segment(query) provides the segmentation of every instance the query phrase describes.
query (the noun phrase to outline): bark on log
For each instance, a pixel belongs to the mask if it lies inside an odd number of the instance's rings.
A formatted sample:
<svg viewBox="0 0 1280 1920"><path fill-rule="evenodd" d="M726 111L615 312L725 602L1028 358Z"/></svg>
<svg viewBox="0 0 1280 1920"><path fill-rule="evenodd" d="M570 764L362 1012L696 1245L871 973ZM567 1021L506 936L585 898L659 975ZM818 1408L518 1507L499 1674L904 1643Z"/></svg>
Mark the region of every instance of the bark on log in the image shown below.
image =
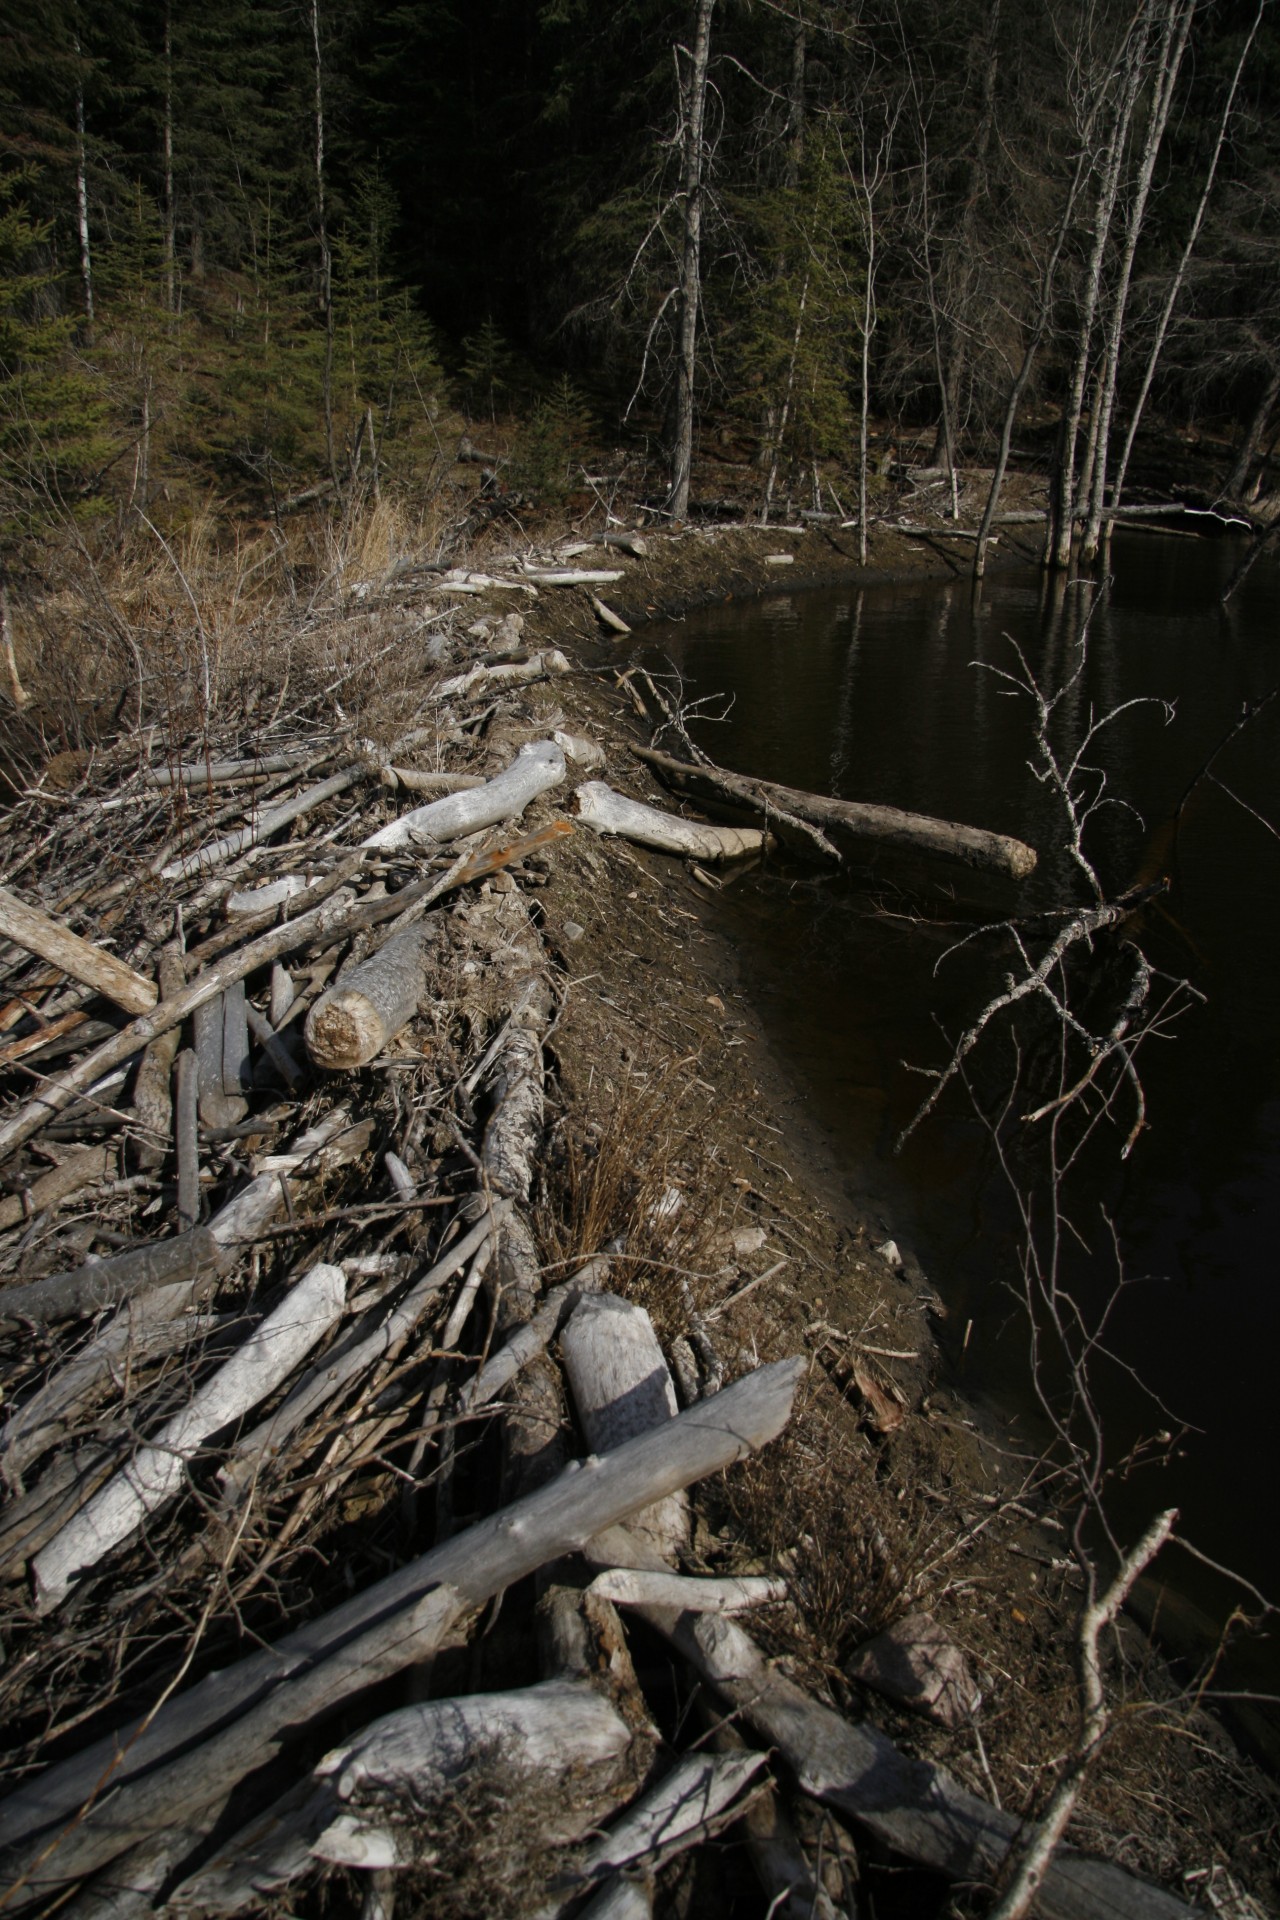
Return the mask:
<svg viewBox="0 0 1280 1920"><path fill-rule="evenodd" d="M616 547L632 557L639 558L648 558L649 549L642 536L626 529L617 531L605 531L600 537L603 544Z"/></svg>
<svg viewBox="0 0 1280 1920"><path fill-rule="evenodd" d="M248 1107L237 1084L232 1091L227 1089L225 1072L227 995L224 993L196 1008L193 1021L193 1033L198 1075L198 1110L200 1120L207 1129L233 1128L247 1113Z"/></svg>
<svg viewBox="0 0 1280 1920"><path fill-rule="evenodd" d="M307 1049L314 1064L332 1070L357 1068L374 1059L416 1014L426 994L426 929L418 925L393 937L317 1001L307 1016L304 1033Z"/></svg>
<svg viewBox="0 0 1280 1920"><path fill-rule="evenodd" d="M18 1788L0 1806L0 1868L15 1910L90 1872L130 1846L201 1809L217 1810L238 1780L276 1754L288 1732L428 1654L466 1612L632 1513L764 1446L784 1428L807 1363L800 1357L767 1367L606 1456L575 1464L553 1483L386 1577L339 1608L160 1705L145 1720L107 1736Z"/></svg>
<svg viewBox="0 0 1280 1920"><path fill-rule="evenodd" d="M668 779L680 792L725 800L766 814L771 810L788 812L821 827L839 828L857 839L954 858L972 867L996 871L1021 881L1035 868L1037 856L1033 848L1015 838L892 808L834 799L737 774L711 765L693 765L650 749L634 748L637 756Z"/></svg>
<svg viewBox="0 0 1280 1920"><path fill-rule="evenodd" d="M172 1095L171 1088L173 1063L179 1046L179 1029L173 1028L153 1041L144 1052L135 1081L133 1110L138 1126L148 1136L139 1142L135 1150L137 1164L144 1170L160 1167L166 1158L173 1131ZM185 986L185 972L180 945L172 941L161 950L158 971L161 998L171 998Z"/></svg>
<svg viewBox="0 0 1280 1920"><path fill-rule="evenodd" d="M288 1795L224 1844L210 1862L176 1890L169 1904L176 1910L228 1915L260 1902L320 1861L363 1869L409 1867L430 1836L430 1810L469 1769L497 1755L521 1788L525 1781L545 1813L545 1839L552 1845L570 1844L617 1804L612 1787L633 1738L626 1720L585 1680L555 1679L521 1691L464 1697L404 1708L373 1723L349 1743L324 1756L304 1789Z"/></svg>
<svg viewBox="0 0 1280 1920"><path fill-rule="evenodd" d="M423 771L387 765L380 770L380 783L392 789L403 788L406 792L441 795L474 790L486 784L481 776Z"/></svg>
<svg viewBox="0 0 1280 1920"><path fill-rule="evenodd" d="M182 764L173 768L161 767L149 769L141 776L146 787L165 789L175 786L199 786L253 778L299 770L315 758L309 754L285 754L253 759L245 759Z"/></svg>
<svg viewBox="0 0 1280 1920"><path fill-rule="evenodd" d="M686 820L625 797L598 780L581 784L575 795L579 819L602 835L617 835L657 850L712 863L744 857L761 852L766 837L760 830L723 827Z"/></svg>
<svg viewBox="0 0 1280 1920"><path fill-rule="evenodd" d="M0 936L60 968L63 972L106 996L133 1016L144 1014L154 1007L159 996L156 984L99 946L69 931L47 913L24 902L5 888L0 888Z"/></svg>
<svg viewBox="0 0 1280 1920"><path fill-rule="evenodd" d="M239 1349L189 1401L38 1555L33 1562L38 1612L49 1612L63 1600L76 1577L95 1565L180 1492L185 1483L188 1464L209 1436L225 1429L273 1392L337 1322L345 1303L345 1276L340 1268L321 1263L314 1266Z"/></svg>
<svg viewBox="0 0 1280 1920"><path fill-rule="evenodd" d="M566 770L563 752L552 740L527 743L504 771L473 791L450 795L404 815L369 836L360 844L366 848L394 849L407 847L418 839L443 843L522 814L532 800L564 779Z"/></svg>
<svg viewBox="0 0 1280 1920"><path fill-rule="evenodd" d="M954 1880L991 1884L1022 1831L1022 1823L965 1789L940 1767L905 1757L887 1737L865 1724L851 1724L780 1674L735 1622L710 1615L665 1617L657 1609L649 1616L706 1680L784 1756L805 1791L855 1820L897 1854ZM1122 1920L1188 1920L1190 1910L1184 1902L1110 1864L1063 1851L1046 1874L1036 1909L1044 1920L1096 1920L1101 1913Z"/></svg>

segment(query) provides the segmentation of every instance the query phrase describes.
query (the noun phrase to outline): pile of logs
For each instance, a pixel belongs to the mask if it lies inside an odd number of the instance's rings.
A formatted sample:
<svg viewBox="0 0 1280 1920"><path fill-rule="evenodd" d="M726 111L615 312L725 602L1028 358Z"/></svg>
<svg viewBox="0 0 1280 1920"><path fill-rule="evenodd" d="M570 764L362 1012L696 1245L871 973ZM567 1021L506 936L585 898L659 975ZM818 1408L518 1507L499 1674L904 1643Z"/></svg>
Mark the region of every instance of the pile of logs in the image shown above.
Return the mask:
<svg viewBox="0 0 1280 1920"><path fill-rule="evenodd" d="M552 809L601 751L561 729L509 740L501 766L417 770L414 749L442 734L440 710L381 753L302 739L283 752L157 764L134 743L102 754L41 836L3 843L1 1060L11 1091L0 1119L0 1477L0 1700L9 1748L0 1807L0 1883L7 1905L119 1920L154 1912L237 1914L325 1876L369 1916L390 1914L400 1885L429 1913L431 1888L477 1872L459 1810L490 1781L487 1826L514 1838L474 1886L472 1911L650 1914L665 1863L734 1828L760 1875L762 1913L831 1915L845 1909L787 1812L797 1793L834 1808L872 1846L967 1884L993 1884L1019 1833L1014 1819L795 1684L740 1622L753 1609L791 1604L780 1580L691 1574L689 1489L774 1439L787 1423L806 1365L791 1358L686 1386L683 1412L649 1316L621 1295L626 1265L593 1247L547 1281L532 1210L545 1140L544 1046L559 1013L557 984L527 892L544 883L573 821ZM1103 1863L1062 1854L1040 1895L1044 1914L1173 1916L1182 1904ZM631 1622L666 1642L683 1687L716 1704L667 1732ZM513 684L509 661L462 675L433 696L455 721ZM467 1681L479 1636L501 1647L511 1686L476 1693ZM579 784L578 819L609 829L609 788ZM120 871L118 822L129 817L146 843ZM704 860L748 851L747 833L699 844ZM562 656L534 655L521 686L565 670ZM399 790L430 800L384 819Z"/></svg>

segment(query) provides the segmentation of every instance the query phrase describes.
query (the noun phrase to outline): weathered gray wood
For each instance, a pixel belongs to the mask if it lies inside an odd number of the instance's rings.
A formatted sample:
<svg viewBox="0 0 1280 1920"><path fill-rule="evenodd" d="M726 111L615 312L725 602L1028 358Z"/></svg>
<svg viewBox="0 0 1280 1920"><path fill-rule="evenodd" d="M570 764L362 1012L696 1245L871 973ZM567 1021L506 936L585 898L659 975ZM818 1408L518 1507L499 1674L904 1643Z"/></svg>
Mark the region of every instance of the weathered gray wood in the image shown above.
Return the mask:
<svg viewBox="0 0 1280 1920"><path fill-rule="evenodd" d="M1020 1821L966 1790L939 1766L906 1758L878 1729L848 1722L778 1672L734 1621L709 1615L664 1616L656 1609L649 1615L705 1679L785 1758L805 1791L858 1822L898 1855L953 1879L980 1884L993 1882L1022 1829ZM1043 1920L1189 1920L1186 1903L1110 1864L1063 1851L1048 1872L1036 1907Z"/></svg>
<svg viewBox="0 0 1280 1920"><path fill-rule="evenodd" d="M602 835L616 835L657 850L712 863L744 857L762 851L766 835L758 829L740 829L687 820L619 794L602 781L589 781L578 787L575 798L579 820Z"/></svg>
<svg viewBox="0 0 1280 1920"><path fill-rule="evenodd" d="M455 773L424 771L387 765L380 770L380 783L394 790L400 788L411 793L442 795L475 790L485 784L482 777Z"/></svg>
<svg viewBox="0 0 1280 1920"><path fill-rule="evenodd" d="M495 1105L485 1129L480 1158L492 1190L527 1203L531 1191L536 1158L544 1128L544 1084L541 1036L527 1027L512 1025L505 1035L495 1063L493 1078Z"/></svg>
<svg viewBox="0 0 1280 1920"><path fill-rule="evenodd" d="M561 1357L586 1442L594 1449L613 1448L670 1420L677 1410L671 1378L647 1312L610 1294L586 1294L570 1316L561 1337ZM665 1561L675 1561L689 1540L688 1498L681 1492L634 1516L628 1528Z"/></svg>
<svg viewBox="0 0 1280 1920"><path fill-rule="evenodd" d="M321 1263L313 1267L241 1346L104 1488L35 1556L33 1567L39 1612L49 1612L68 1594L75 1579L136 1532L148 1515L162 1509L184 1486L188 1464L208 1437L229 1426L276 1390L335 1324L345 1304L345 1277L340 1268Z"/></svg>
<svg viewBox="0 0 1280 1920"><path fill-rule="evenodd" d="M190 854L171 861L162 868L161 877L168 880L182 879L209 870L272 835L288 824L371 775L370 766L361 763L346 768L275 808L262 812L254 822Z"/></svg>
<svg viewBox="0 0 1280 1920"><path fill-rule="evenodd" d="M570 1844L617 1804L616 1778L633 1736L619 1712L586 1681L560 1678L517 1692L478 1695L412 1706L383 1717L318 1764L304 1796L295 1790L236 1834L171 1897L174 1910L230 1915L284 1887L318 1861L364 1869L412 1866L418 1848L430 1841L429 1809L472 1767L499 1751L516 1794L522 1777L544 1811L547 1842Z"/></svg>
<svg viewBox="0 0 1280 1920"><path fill-rule="evenodd" d="M387 940L374 955L357 966L314 1004L305 1021L305 1039L309 1055L316 1065L333 1070L354 1068L373 1060L417 1012L426 994L426 958L425 929L416 926Z"/></svg>
<svg viewBox="0 0 1280 1920"><path fill-rule="evenodd" d="M186 1048L177 1054L174 1076L175 1108L175 1139L177 1182L177 1212L179 1228L184 1231L195 1227L199 1216L198 1063L194 1050Z"/></svg>
<svg viewBox="0 0 1280 1920"><path fill-rule="evenodd" d="M840 800L733 773L713 765L693 765L652 750L635 748L637 756L660 772L678 791L731 801L765 813L774 808L824 827L838 828L859 839L952 858L973 867L997 871L1021 881L1036 867L1036 851L1016 838L888 807Z"/></svg>
<svg viewBox="0 0 1280 1920"><path fill-rule="evenodd" d="M564 654L557 649L546 649L533 654L523 661L502 662L492 665L475 665L467 673L447 679L434 690L434 697L441 700L467 698L477 695L485 696L496 690L527 685L553 674L564 674L570 672L570 665Z"/></svg>
<svg viewBox="0 0 1280 1920"><path fill-rule="evenodd" d="M179 1031L175 1028L161 1035L144 1050L134 1085L134 1115L146 1137L137 1143L135 1151L138 1166L152 1170L164 1162L173 1130L171 1083L173 1062L179 1046ZM180 946L176 941L167 943L161 952L158 973L161 999L173 997L185 984L185 970Z"/></svg>
<svg viewBox="0 0 1280 1920"><path fill-rule="evenodd" d="M284 1204L280 1174L303 1169L325 1149L338 1156L359 1151L366 1135L354 1132L346 1144L334 1144L350 1123L346 1109L337 1108L296 1140L288 1154L269 1156L261 1173L226 1204L209 1226L180 1233L171 1239L145 1243L103 1260L22 1285L0 1290L0 1319L47 1324L65 1318L82 1317L166 1282L198 1279L208 1273L229 1270L242 1245L253 1242Z"/></svg>
<svg viewBox="0 0 1280 1920"><path fill-rule="evenodd" d="M785 1581L762 1576L696 1577L632 1568L611 1568L596 1576L587 1592L622 1607L664 1606L692 1612L734 1613L765 1605L777 1604L788 1597Z"/></svg>
<svg viewBox="0 0 1280 1920"><path fill-rule="evenodd" d="M0 1874L6 1884L24 1881L12 1904L22 1906L85 1874L194 1809L216 1809L243 1774L269 1760L294 1728L431 1652L462 1614L630 1514L766 1445L785 1426L806 1362L798 1357L760 1369L715 1397L603 1457L575 1463L551 1484L388 1576L334 1611L160 1705L147 1719L97 1742L18 1788L0 1806Z"/></svg>
<svg viewBox="0 0 1280 1920"><path fill-rule="evenodd" d="M225 1036L226 994L220 995L196 1008L193 1021L194 1048L197 1061L199 1086L198 1107L200 1120L207 1128L218 1129L233 1127L249 1110L239 1090L229 1094L225 1084Z"/></svg>
<svg viewBox="0 0 1280 1920"><path fill-rule="evenodd" d="M156 984L96 944L75 935L42 910L30 905L0 886L0 936L46 960L70 976L101 993L132 1015L146 1014L156 1003L159 994Z"/></svg>
<svg viewBox="0 0 1280 1920"><path fill-rule="evenodd" d="M172 768L158 767L147 770L142 777L145 786L164 789L177 785L186 786L210 785L299 770L315 757L309 754L282 754L254 759L244 759L181 764Z"/></svg>
<svg viewBox="0 0 1280 1920"><path fill-rule="evenodd" d="M116 1163L116 1147L95 1145L76 1150L64 1162L36 1178L23 1192L7 1195L0 1202L0 1230L8 1229L48 1208L54 1207L85 1187L109 1175Z"/></svg>
<svg viewBox="0 0 1280 1920"><path fill-rule="evenodd" d="M738 1818L742 1794L765 1766L767 1755L759 1752L745 1752L734 1755L687 1755L585 1851L573 1879L580 1886L642 1862L652 1871Z"/></svg>
<svg viewBox="0 0 1280 1920"><path fill-rule="evenodd" d="M523 745L510 765L480 788L447 796L399 817L364 840L361 846L388 849L407 847L416 840L443 843L520 815L537 796L564 780L566 770L563 752L554 741L544 740Z"/></svg>

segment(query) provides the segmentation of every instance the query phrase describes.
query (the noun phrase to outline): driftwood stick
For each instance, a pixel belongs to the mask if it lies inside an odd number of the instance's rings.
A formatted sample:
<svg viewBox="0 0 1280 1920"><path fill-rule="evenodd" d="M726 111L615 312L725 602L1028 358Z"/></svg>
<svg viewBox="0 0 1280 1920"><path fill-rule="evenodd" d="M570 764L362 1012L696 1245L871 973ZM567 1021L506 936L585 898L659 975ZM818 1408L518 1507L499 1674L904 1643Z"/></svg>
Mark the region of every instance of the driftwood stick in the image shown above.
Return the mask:
<svg viewBox="0 0 1280 1920"><path fill-rule="evenodd" d="M547 649L535 653L522 661L474 666L465 674L448 679L435 689L434 697L439 700L467 698L477 694L486 695L496 689L527 685L554 674L564 674L570 671L569 661L559 649Z"/></svg>
<svg viewBox="0 0 1280 1920"><path fill-rule="evenodd" d="M312 1268L237 1351L83 1509L35 1558L33 1565L39 1612L49 1612L65 1597L77 1575L94 1566L179 1493L185 1483L188 1464L208 1437L230 1425L273 1392L335 1324L345 1304L345 1278L341 1269L321 1263Z"/></svg>
<svg viewBox="0 0 1280 1920"><path fill-rule="evenodd" d="M741 775L712 765L695 766L650 749L633 748L638 757L661 773L678 791L719 798L763 812L789 813L822 827L839 828L856 838L952 858L976 868L992 869L1021 881L1036 867L1035 849L1012 837L883 806L840 800Z"/></svg>
<svg viewBox="0 0 1280 1920"><path fill-rule="evenodd" d="M190 1809L216 1811L237 1781L277 1753L288 1732L429 1653L463 1614L632 1513L764 1446L784 1428L807 1363L800 1357L762 1368L713 1398L610 1453L574 1464L549 1485L388 1576L337 1609L164 1703L142 1722L107 1736L18 1788L0 1806L0 1877L16 1909L84 1875L171 1823L185 1823Z"/></svg>
<svg viewBox="0 0 1280 1920"><path fill-rule="evenodd" d="M786 1582L766 1577L738 1577L704 1578L630 1568L604 1570L592 1582L587 1592L621 1607L666 1606L697 1613L735 1613L763 1605L777 1604L787 1598Z"/></svg>
<svg viewBox="0 0 1280 1920"><path fill-rule="evenodd" d="M442 795L475 790L486 784L482 777L455 773L423 771L387 765L380 770L380 783L393 790L400 788L412 793Z"/></svg>
<svg viewBox="0 0 1280 1920"><path fill-rule="evenodd" d="M741 1816L743 1794L767 1762L765 1753L745 1752L733 1755L691 1755L681 1759L666 1776L587 1849L573 1880L576 1888L641 1862L653 1872L678 1854L712 1836Z"/></svg>
<svg viewBox="0 0 1280 1920"><path fill-rule="evenodd" d="M71 932L44 911L28 904L4 888L0 888L0 935L20 947L43 958L73 978L93 988L133 1015L146 1014L156 1003L159 991L154 983L99 946Z"/></svg>
<svg viewBox="0 0 1280 1920"><path fill-rule="evenodd" d="M580 785L575 796L579 820L602 835L615 835L664 852L713 863L752 855L762 851L766 837L759 829L740 829L687 820L641 803L619 793L597 780Z"/></svg>
<svg viewBox="0 0 1280 1920"><path fill-rule="evenodd" d="M417 839L443 843L521 814L534 798L565 779L564 753L553 740L526 743L506 769L479 788L447 796L399 817L361 842L363 848L397 849L407 847Z"/></svg>
<svg viewBox="0 0 1280 1920"><path fill-rule="evenodd" d="M146 787L165 789L175 786L209 785L300 770L311 763L315 756L310 754L283 754L259 758L179 764L173 768L159 767L148 769L141 777Z"/></svg>
<svg viewBox="0 0 1280 1920"><path fill-rule="evenodd" d="M177 1216L180 1232L194 1228L199 1216L198 1061L194 1050L184 1049L176 1057L174 1077L175 1148L177 1177ZM169 1030L176 1035L178 1029Z"/></svg>

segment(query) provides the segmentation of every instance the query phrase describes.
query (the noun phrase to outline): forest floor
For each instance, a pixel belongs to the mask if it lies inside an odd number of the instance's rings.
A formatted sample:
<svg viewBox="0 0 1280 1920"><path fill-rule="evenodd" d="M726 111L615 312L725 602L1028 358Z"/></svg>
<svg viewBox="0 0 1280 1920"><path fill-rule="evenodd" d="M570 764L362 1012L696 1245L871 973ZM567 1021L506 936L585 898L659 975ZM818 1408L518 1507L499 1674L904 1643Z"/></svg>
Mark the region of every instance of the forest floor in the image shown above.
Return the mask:
<svg viewBox="0 0 1280 1920"><path fill-rule="evenodd" d="M472 915L501 914L505 894L523 893L560 1008L545 1045L549 1131L535 1191L538 1243L548 1279L648 1222L643 1254L622 1253L612 1286L648 1309L666 1351L680 1345L697 1382L798 1352L810 1361L796 1416L779 1442L697 1492L692 1562L699 1572L784 1573L792 1600L756 1630L769 1652L851 1718L881 1726L908 1755L939 1763L975 1793L1032 1820L1076 1725L1073 1631L1081 1594L1052 1480L1026 1438L973 1410L951 1381L933 1329L945 1310L887 1217L853 1208L742 985L732 945L716 928L715 879L680 861L577 828L519 871L484 882ZM407 764L491 776L522 744L559 730L596 742L614 788L679 812L630 748L649 744L655 718L626 672L634 643L606 631L585 587L450 592L438 569L416 571L402 559L380 575L347 569L309 686L339 667L344 689L319 709L365 740L390 742L439 676L543 648L561 649L569 670L505 693L424 743ZM1221 1913L1246 1916L1276 1897L1280 1797L1130 1625L1122 1625L1107 1677L1118 1704L1114 1735L1094 1764L1070 1839ZM557 565L622 573L596 592L634 629L709 602L862 577L855 535L823 522L803 532L718 525L644 534L639 556L595 545L600 516L584 526L490 526L452 566L492 574L535 547ZM854 1677L857 1651L887 1627L925 1612L964 1658L966 1710L946 1727ZM855 1854L832 1818L801 1802L796 1816L837 1897L870 1914L917 1913L963 1900L860 1842ZM665 1871L658 1911L764 1913L732 1829L720 1846L687 1854ZM968 547L936 519L924 534L879 525L870 539L869 571L881 579L965 571ZM24 832L32 849L49 818L33 795L96 803L95 755L76 746L35 768L7 841L7 870ZM302 649L303 616L282 614L273 638L255 638L257 681L244 700L261 721L282 661ZM499 1636L470 1650L471 1685L509 1685L521 1652ZM537 800L521 824L535 829L569 812L567 787ZM666 1656L636 1657L660 1719ZM19 1718L39 1759L38 1711L18 1693ZM144 867L150 846L136 840L116 863ZM1011 527L1001 551L1021 548L1035 529ZM18 1188L39 1170L27 1160L6 1170ZM315 729L297 678L298 728ZM1031 482L1009 507L1040 505Z"/></svg>

